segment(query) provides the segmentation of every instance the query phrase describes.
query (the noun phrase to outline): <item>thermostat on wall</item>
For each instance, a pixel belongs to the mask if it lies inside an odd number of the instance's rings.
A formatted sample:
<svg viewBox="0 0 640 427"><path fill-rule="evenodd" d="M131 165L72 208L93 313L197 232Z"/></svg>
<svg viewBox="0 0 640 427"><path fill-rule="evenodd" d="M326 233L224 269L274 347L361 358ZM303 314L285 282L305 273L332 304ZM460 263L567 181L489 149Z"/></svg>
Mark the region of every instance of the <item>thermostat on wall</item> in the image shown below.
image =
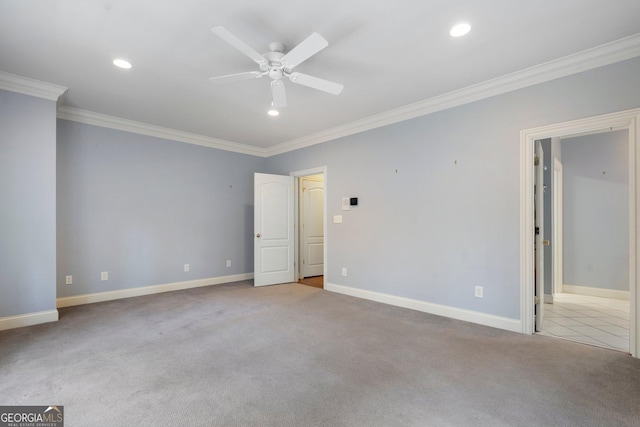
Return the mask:
<svg viewBox="0 0 640 427"><path fill-rule="evenodd" d="M357 197L354 197L350 198L350 205L353 206L357 206L358 204L358 199Z"/></svg>

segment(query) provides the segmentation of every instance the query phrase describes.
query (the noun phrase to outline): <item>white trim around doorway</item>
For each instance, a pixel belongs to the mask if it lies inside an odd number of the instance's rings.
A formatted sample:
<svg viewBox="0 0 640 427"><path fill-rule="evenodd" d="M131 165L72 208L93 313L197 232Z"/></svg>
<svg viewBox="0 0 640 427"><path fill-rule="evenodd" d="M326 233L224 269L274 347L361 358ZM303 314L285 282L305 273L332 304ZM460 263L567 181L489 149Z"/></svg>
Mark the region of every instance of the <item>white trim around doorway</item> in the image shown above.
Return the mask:
<svg viewBox="0 0 640 427"><path fill-rule="evenodd" d="M520 134L520 266L521 318L522 332L526 334L534 334L534 210L533 206L534 172L534 141L554 137L564 137L601 132L609 130L619 130L628 129L629 133L629 233L631 237L629 243L630 334L630 351L633 357L640 358L640 318L637 311L640 306L640 293L638 287L637 268L640 263L640 254L637 249L640 245L640 237L637 233L640 196L638 192L640 185L638 171L640 167L640 133L637 128L640 123L640 108L535 128L522 130Z"/></svg>

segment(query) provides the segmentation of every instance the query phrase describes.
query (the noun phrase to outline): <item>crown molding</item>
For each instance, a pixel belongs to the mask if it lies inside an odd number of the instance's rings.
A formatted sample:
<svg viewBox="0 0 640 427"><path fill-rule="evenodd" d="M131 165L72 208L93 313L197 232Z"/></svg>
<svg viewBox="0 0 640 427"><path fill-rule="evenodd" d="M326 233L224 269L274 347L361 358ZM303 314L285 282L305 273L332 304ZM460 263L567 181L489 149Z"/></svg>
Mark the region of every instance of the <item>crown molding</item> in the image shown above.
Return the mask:
<svg viewBox="0 0 640 427"><path fill-rule="evenodd" d="M275 145L266 150L266 157L277 155L392 124L495 96L578 73L640 56L640 33L631 36L516 72L434 97L323 131Z"/></svg>
<svg viewBox="0 0 640 427"><path fill-rule="evenodd" d="M63 106L58 109L57 118L118 130L149 136L155 137L217 149L261 157L265 157L265 150L261 148L229 141L158 126L88 111L66 106Z"/></svg>
<svg viewBox="0 0 640 427"><path fill-rule="evenodd" d="M0 89L24 94L58 102L58 118L155 137L260 157L269 157L415 118L553 80L640 56L640 33L631 36L536 66L440 95L402 107L368 117L323 131L264 148L229 141L120 118L61 105L68 88L57 85L0 71Z"/></svg>
<svg viewBox="0 0 640 427"><path fill-rule="evenodd" d="M0 89L36 97L57 102L66 92L68 88L61 86L37 80L22 76L0 71Z"/></svg>

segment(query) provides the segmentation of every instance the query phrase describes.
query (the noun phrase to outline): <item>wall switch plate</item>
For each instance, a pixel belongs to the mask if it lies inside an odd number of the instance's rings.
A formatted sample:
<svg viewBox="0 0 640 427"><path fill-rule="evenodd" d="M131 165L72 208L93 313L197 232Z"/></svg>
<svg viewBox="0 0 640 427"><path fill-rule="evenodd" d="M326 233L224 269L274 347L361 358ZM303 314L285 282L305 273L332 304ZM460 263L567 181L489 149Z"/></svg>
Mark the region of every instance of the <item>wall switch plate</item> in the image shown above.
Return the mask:
<svg viewBox="0 0 640 427"><path fill-rule="evenodd" d="M333 223L338 224L338 223L342 223L342 215L334 215L333 218Z"/></svg>
<svg viewBox="0 0 640 427"><path fill-rule="evenodd" d="M184 272L189 272L190 270L190 265L188 264L184 264Z"/></svg>
<svg viewBox="0 0 640 427"><path fill-rule="evenodd" d="M475 286L475 297L479 298L483 298L483 287L481 286Z"/></svg>
<svg viewBox="0 0 640 427"><path fill-rule="evenodd" d="M342 270L341 274L343 275L341 276L347 276L347 271L346 267L343 267Z"/></svg>
<svg viewBox="0 0 640 427"><path fill-rule="evenodd" d="M67 275L65 279L65 283L68 285L71 285L72 283L72 275Z"/></svg>
<svg viewBox="0 0 640 427"><path fill-rule="evenodd" d="M350 210L350 197L343 197L342 200L342 209L343 211L347 211Z"/></svg>
<svg viewBox="0 0 640 427"><path fill-rule="evenodd" d="M107 281L108 279L108 273L106 270L105 272L101 272L100 279L101 277L101 281Z"/></svg>
<svg viewBox="0 0 640 427"><path fill-rule="evenodd" d="M226 263L226 267L228 267L228 268L232 266L232 264L231 260L227 260Z"/></svg>

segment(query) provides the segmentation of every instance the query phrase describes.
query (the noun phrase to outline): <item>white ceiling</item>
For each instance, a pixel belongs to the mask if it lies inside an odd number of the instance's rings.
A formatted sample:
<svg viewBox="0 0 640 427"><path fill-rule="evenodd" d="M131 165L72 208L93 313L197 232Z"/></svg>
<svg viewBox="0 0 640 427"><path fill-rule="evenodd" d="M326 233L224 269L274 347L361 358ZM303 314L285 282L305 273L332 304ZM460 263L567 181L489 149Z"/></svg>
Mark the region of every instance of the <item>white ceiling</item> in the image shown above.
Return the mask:
<svg viewBox="0 0 640 427"><path fill-rule="evenodd" d="M364 0L271 0L267 2L252 0L46 0L1 0L0 5L0 70L70 88L63 101L66 106L261 148L271 147L495 78L640 33L640 0L398 0L391 2ZM213 26L223 26L259 52L266 52L271 41L280 41L290 49L315 31L326 37L330 46L295 68L301 72L344 84L343 94L336 96L285 81L289 106L275 119L265 114L271 100L269 79L242 81L223 86L211 84L208 77L257 70L257 65L211 32ZM466 37L455 39L448 35L451 26L467 20L473 28ZM120 70L111 64L116 57L126 58L134 65L131 70Z"/></svg>

